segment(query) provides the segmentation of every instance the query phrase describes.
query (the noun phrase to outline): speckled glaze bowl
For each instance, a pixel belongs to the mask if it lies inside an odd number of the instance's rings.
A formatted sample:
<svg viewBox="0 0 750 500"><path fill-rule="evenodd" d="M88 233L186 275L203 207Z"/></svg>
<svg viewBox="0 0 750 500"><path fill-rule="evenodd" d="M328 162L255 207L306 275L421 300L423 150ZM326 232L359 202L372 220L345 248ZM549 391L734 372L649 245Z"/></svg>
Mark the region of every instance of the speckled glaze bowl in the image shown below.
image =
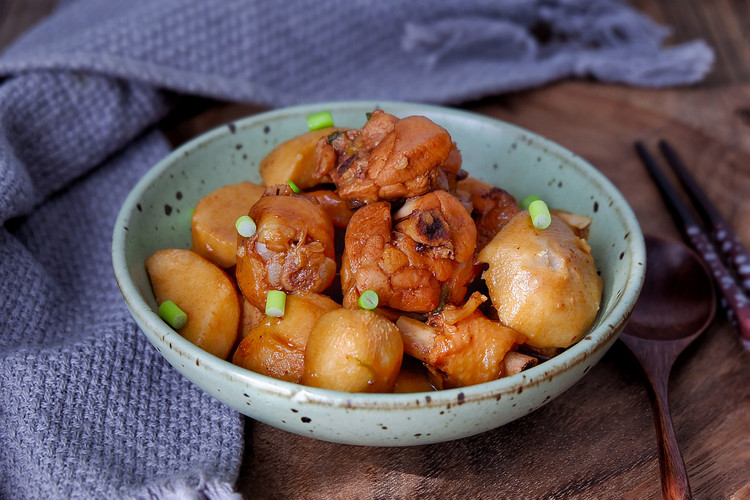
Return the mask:
<svg viewBox="0 0 750 500"><path fill-rule="evenodd" d="M624 198L604 176L580 157L533 133L502 122L463 111L433 106L380 101L323 103L289 108L260 114L219 127L180 147L153 167L131 192L120 212L113 234L113 262L115 275L125 301L144 334L174 368L217 399L248 416L281 429L322 440L359 445L394 446L420 445L457 439L487 431L529 414L563 393L589 371L615 341L630 313L641 290L645 269L645 246L640 226ZM160 320L144 265L145 258L160 248L189 248L191 210L202 196L223 185L247 180L259 182L258 163L276 145L307 130L306 115L329 109L337 126L362 127L367 113L378 107L400 117L417 114L426 116L448 130L462 152L464 168L471 174L509 191L519 200L532 193L543 197L550 205L593 218L589 243L605 285L599 317L585 338L555 358L519 374L480 385L437 392L404 394L354 394L312 388L276 380L241 368L195 347Z"/></svg>

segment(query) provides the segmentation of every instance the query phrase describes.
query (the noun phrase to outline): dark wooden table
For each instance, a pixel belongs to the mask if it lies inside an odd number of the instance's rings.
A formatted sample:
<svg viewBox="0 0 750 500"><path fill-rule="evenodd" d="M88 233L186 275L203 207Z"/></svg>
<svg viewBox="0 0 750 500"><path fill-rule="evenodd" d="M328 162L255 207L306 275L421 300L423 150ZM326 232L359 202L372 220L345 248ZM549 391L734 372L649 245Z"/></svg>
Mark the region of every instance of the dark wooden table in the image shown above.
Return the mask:
<svg viewBox="0 0 750 500"><path fill-rule="evenodd" d="M332 444L297 436L248 420L246 453L238 486L250 498L659 498L661 494L655 434L648 394L636 361L619 342L589 374L561 397L528 416L493 431L455 442L411 448L366 448ZM631 3L659 22L675 27L670 43L703 38L715 48L718 62L707 80L694 87L652 90L580 81L559 82L541 89L493 97L465 104L464 108L520 125L562 144L594 164L620 189L636 211L644 232L680 237L666 208L633 151L632 141L641 139L652 145L659 138L668 139L679 149L691 170L747 247L750 243L750 0L662 1L637 0ZM750 354L742 349L736 332L721 313L700 340L680 357L672 374L670 392L673 418L695 499L750 499ZM260 110L252 105L189 100L161 127L175 145L217 125ZM55 6L52 0L0 0L0 48Z"/></svg>

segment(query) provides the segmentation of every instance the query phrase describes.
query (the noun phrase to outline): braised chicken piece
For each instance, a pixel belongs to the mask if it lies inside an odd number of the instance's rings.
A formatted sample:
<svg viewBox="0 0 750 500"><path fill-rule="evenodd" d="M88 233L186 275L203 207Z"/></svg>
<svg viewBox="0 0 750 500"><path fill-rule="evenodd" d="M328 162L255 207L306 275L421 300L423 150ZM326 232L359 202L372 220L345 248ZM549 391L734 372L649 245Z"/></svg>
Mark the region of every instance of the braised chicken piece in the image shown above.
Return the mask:
<svg viewBox="0 0 750 500"><path fill-rule="evenodd" d="M447 159L441 164L440 169L445 175L447 183L447 189L442 184L439 186L435 185L435 189L441 189L446 190L452 193L456 190L457 182L468 177L468 172L461 169L463 161L462 155L455 143L453 143Z"/></svg>
<svg viewBox="0 0 750 500"><path fill-rule="evenodd" d="M527 337L527 342L531 347L542 348L567 347L576 342L588 331L597 316L602 294L603 284L595 266L588 243L577 235L562 219L553 214L550 226L545 229L536 229L527 210L516 214L478 254L478 260L489 265L483 276L499 320Z"/></svg>
<svg viewBox="0 0 750 500"><path fill-rule="evenodd" d="M317 148L318 162L314 176L321 179L328 177L334 182L341 197L356 206L383 200L391 201L421 195L435 189L449 190L454 184L461 165L461 157L448 132L443 128L423 116L411 116L401 119L376 109L362 128L336 132L319 140Z"/></svg>
<svg viewBox="0 0 750 500"><path fill-rule="evenodd" d="M475 222L477 230L477 250L481 250L513 216L521 210L515 198L506 191L473 177L468 177L457 182L456 196L469 206L471 215Z"/></svg>
<svg viewBox="0 0 750 500"><path fill-rule="evenodd" d="M326 211L329 215L334 226L338 228L346 228L353 213L344 200L340 197L336 191L324 189L305 192L305 195L314 197L318 202Z"/></svg>
<svg viewBox="0 0 750 500"><path fill-rule="evenodd" d="M265 309L266 295L269 290L281 290L287 292L321 292L331 284L336 273L333 223L325 210L314 198L295 194L288 185L269 186L263 196L250 208L249 215L258 227L255 234L249 237L240 237L237 250L236 280L243 294L250 303L261 310Z"/></svg>
<svg viewBox="0 0 750 500"><path fill-rule="evenodd" d="M415 319L403 316L396 323L401 331L405 352L423 362L431 373L433 384L440 389L466 386L491 381L507 375L509 371L505 361L507 354L526 339L514 330L484 316L477 308L488 298L475 291L463 306L448 305L440 312L429 317L427 325Z"/></svg>
<svg viewBox="0 0 750 500"><path fill-rule="evenodd" d="M392 216L390 203L381 201L365 206L354 213L347 229L341 271L344 307L356 307L360 295L370 288L379 295L380 305L403 311L429 312L441 305L441 299L446 303L460 303L465 296L467 283L474 278L473 260L476 238L474 222L460 201L446 191L435 191L409 200Z"/></svg>

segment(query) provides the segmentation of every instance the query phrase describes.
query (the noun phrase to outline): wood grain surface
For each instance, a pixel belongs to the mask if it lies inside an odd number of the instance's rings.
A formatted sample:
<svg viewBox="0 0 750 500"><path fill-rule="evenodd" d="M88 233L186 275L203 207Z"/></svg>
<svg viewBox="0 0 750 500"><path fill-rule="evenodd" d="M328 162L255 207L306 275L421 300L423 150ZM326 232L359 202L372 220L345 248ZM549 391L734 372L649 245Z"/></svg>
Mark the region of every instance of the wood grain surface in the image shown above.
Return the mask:
<svg viewBox="0 0 750 500"><path fill-rule="evenodd" d="M625 346L618 342L597 366L565 394L530 415L495 430L455 442L408 448L370 448L332 444L290 434L247 419L246 452L238 485L247 498L661 498L656 440L649 398L639 366ZM583 81L563 81L534 90L498 96L464 104L462 108L511 122L560 143L595 165L620 189L635 211L645 233L680 237L659 195L634 152L633 141L642 140L653 147L661 137L670 141L745 245L750 247L750 96L750 0L662 1L638 0L630 3L660 22L675 28L670 43L702 38L715 48L718 62L707 80L689 88L641 89ZM750 354L742 349L737 334L721 312L703 336L677 360L669 383L671 411L695 499L750 499ZM218 125L261 110L251 104L221 103L189 97L161 127L175 145ZM53 1L0 0L0 46L5 45L55 6Z"/></svg>

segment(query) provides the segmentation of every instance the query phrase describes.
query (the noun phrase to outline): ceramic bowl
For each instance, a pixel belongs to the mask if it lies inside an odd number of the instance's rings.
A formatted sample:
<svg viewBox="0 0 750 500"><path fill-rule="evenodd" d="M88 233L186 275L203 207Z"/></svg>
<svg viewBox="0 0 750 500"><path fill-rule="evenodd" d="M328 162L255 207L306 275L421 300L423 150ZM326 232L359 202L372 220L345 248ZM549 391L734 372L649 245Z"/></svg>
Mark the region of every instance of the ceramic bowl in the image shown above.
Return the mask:
<svg viewBox="0 0 750 500"><path fill-rule="evenodd" d="M640 293L645 272L645 250L643 236L634 214L622 195L601 173L577 155L533 133L503 122L463 111L441 107L394 102L359 102L324 103L287 108L256 115L216 128L177 149L153 167L134 188L121 209L113 234L113 266L123 297L143 333L172 366L209 394L241 413L275 427L322 440L359 445L394 446L421 445L466 437L492 429L529 414L558 396L584 376L615 342ZM306 115L322 110L330 110L337 126L360 127L366 122L366 113L378 108L400 117L417 114L426 116L449 131L462 152L465 171L509 191L519 200L530 194L538 194L553 206L593 218L589 243L605 286L599 317L585 338L556 357L517 375L473 386L435 392L403 394L356 394L311 388L270 378L244 369L195 347L160 320L144 265L146 257L160 248L190 248L190 212L201 197L223 185L247 180L259 182L258 163L276 145L307 130Z"/></svg>

